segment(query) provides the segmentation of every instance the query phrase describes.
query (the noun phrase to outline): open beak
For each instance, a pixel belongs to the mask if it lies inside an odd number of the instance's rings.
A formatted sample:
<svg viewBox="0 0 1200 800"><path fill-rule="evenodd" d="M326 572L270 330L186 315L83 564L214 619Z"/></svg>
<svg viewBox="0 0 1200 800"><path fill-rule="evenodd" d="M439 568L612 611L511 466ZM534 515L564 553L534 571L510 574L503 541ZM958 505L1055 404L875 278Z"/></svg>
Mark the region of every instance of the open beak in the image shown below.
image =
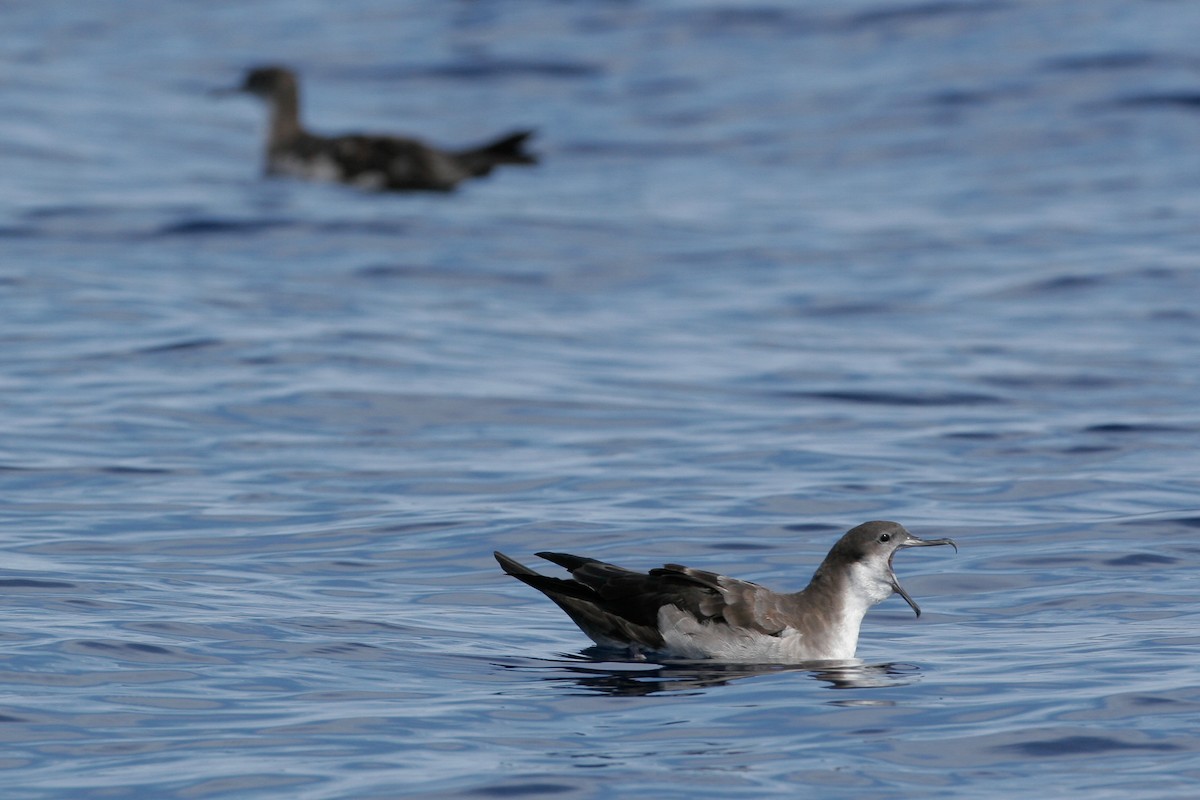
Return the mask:
<svg viewBox="0 0 1200 800"><path fill-rule="evenodd" d="M957 544L952 540L947 538L923 540L909 534L908 538L893 551L892 558L901 548L934 546L943 545L951 545L957 553ZM893 590L907 602L914 611L917 617L921 616L921 611L918 605L900 584L893 569L891 576ZM889 568L891 565L891 559L889 559Z"/></svg>

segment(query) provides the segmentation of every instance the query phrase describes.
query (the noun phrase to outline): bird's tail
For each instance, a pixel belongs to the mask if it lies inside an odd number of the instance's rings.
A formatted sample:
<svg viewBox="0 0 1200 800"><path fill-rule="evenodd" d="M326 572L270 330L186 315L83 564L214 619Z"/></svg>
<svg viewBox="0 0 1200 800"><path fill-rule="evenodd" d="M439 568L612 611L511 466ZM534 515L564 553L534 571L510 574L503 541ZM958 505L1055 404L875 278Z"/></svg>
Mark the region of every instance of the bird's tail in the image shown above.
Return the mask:
<svg viewBox="0 0 1200 800"><path fill-rule="evenodd" d="M562 598L574 598L593 602L596 597L594 592L576 581L560 579L542 575L500 552L496 551L494 556L505 573L541 591L557 603Z"/></svg>
<svg viewBox="0 0 1200 800"><path fill-rule="evenodd" d="M534 130L524 130L509 134L479 147L462 151L456 154L460 161L475 175L485 175L494 167L501 164L522 164L529 165L538 163L537 156L525 149L526 141L534 134Z"/></svg>

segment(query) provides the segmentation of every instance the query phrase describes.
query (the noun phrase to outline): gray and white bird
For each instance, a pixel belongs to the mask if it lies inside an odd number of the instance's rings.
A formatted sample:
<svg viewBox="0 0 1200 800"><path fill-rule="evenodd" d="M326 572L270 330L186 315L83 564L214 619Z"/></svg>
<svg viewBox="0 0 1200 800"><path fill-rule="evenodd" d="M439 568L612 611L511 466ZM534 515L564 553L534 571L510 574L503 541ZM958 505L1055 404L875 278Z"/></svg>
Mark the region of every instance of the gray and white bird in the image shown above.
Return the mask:
<svg viewBox="0 0 1200 800"><path fill-rule="evenodd" d="M488 175L496 166L508 164L536 164L537 157L523 149L533 130L517 131L475 148L456 150L440 150L414 138L382 135L354 134L327 137L310 133L301 124L299 88L296 74L283 66L264 66L248 70L242 83L231 91L248 93L265 101L270 110L266 147L266 174L346 183L368 189L392 191L449 191L465 180Z"/></svg>
<svg viewBox="0 0 1200 800"><path fill-rule="evenodd" d="M730 662L783 663L854 659L862 620L869 609L897 592L920 617L920 607L901 586L891 563L897 551L908 548L955 544L950 538L921 540L894 521L870 521L851 529L834 545L803 591L779 594L757 584L671 563L643 574L594 559L553 552L536 554L570 571L570 580L541 575L498 551L494 555L505 572L549 596L600 647L625 649L634 658L713 659Z"/></svg>

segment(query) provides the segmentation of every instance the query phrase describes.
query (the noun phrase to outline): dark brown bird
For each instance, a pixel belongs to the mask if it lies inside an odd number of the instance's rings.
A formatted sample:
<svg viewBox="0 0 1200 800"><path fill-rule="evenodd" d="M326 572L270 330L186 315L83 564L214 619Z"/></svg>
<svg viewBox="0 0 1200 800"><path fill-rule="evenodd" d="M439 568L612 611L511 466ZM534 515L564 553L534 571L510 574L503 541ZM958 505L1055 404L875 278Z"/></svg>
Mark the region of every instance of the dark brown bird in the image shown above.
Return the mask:
<svg viewBox="0 0 1200 800"><path fill-rule="evenodd" d="M327 137L307 132L301 123L298 80L292 70L279 66L265 66L250 70L235 91L249 93L264 100L271 110L266 146L266 172L270 175L283 175L313 180L337 181L369 189L397 191L450 191L464 180L486 176L498 165L511 164L525 165L537 163L536 157L523 149L526 141L534 132L527 130L514 132L479 147L462 150L440 150L413 138L379 135L353 134Z"/></svg>
<svg viewBox="0 0 1200 800"><path fill-rule="evenodd" d="M671 563L644 574L593 559L546 551L536 554L570 571L571 580L543 576L497 551L494 555L505 572L549 596L597 645L626 649L636 658L650 652L668 658L696 659L701 658L760 663L793 663L854 658L862 619L870 608L895 593L901 594L919 617L921 609L900 585L891 564L896 551L907 548L956 544L950 539L920 540L895 521L871 521L851 529L833 546L805 589L794 593L777 593L753 583Z"/></svg>

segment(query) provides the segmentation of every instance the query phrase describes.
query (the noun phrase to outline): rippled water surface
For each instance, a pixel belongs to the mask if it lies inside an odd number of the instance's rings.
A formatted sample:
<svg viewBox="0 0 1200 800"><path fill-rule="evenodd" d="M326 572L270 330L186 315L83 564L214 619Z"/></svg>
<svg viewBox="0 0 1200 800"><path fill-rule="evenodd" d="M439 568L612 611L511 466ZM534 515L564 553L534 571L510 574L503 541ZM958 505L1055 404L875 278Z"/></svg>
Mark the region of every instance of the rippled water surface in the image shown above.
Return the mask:
<svg viewBox="0 0 1200 800"><path fill-rule="evenodd" d="M279 2L224 4L94 1L9 6L0 35L0 537L0 766L6 798L785 797L860 798L1187 798L1200 780L1200 617L1195 604L1200 536L1200 191L1200 4L1104 0L916 2ZM674 560L788 589L799 588L842 530L874 518L899 520L921 536L955 536L960 552L908 551L896 568L925 612L918 621L897 597L867 615L856 667L797 668L608 662L551 602L499 572L490 552L575 551L643 569ZM291 63L303 74L307 119L315 129L402 131L454 146L532 125L542 165L502 170L449 196L385 195L259 177L264 112L248 99L212 97L251 63Z"/></svg>

